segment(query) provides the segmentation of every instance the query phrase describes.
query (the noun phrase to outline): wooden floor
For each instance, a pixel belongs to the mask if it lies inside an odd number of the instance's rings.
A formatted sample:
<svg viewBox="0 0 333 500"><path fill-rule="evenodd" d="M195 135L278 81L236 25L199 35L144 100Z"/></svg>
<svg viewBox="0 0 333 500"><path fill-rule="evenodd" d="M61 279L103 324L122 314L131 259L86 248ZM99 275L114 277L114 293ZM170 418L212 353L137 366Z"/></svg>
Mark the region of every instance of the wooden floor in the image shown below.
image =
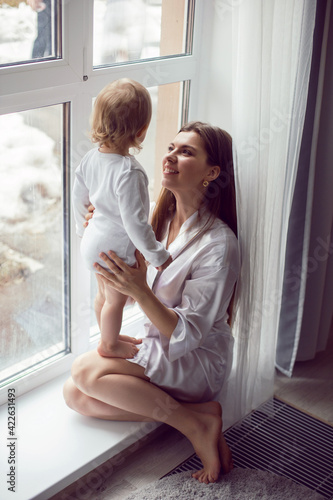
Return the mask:
<svg viewBox="0 0 333 500"><path fill-rule="evenodd" d="M318 353L314 360L303 362L298 362L295 364L292 379L277 373L275 383L275 396L328 423L333 425L333 329L325 352Z"/></svg>
<svg viewBox="0 0 333 500"><path fill-rule="evenodd" d="M123 453L118 465L111 461L106 463L85 476L80 480L56 495L49 500L76 500L82 498L86 500L122 500L137 489L160 478L194 453L192 446L180 433L166 426L160 426L153 435L138 445L138 450L127 456ZM276 375L275 396L333 425L333 335L325 352L319 353L313 361L296 363L293 376L291 379L279 374Z"/></svg>

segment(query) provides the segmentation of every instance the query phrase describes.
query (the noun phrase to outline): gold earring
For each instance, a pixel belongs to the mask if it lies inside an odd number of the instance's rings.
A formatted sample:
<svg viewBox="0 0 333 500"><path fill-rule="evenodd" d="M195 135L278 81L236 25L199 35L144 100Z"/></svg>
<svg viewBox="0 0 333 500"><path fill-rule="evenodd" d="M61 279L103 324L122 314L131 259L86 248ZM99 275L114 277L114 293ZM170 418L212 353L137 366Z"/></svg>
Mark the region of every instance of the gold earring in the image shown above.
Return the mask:
<svg viewBox="0 0 333 500"><path fill-rule="evenodd" d="M207 187L209 184L210 183L206 180L204 181L203 182L203 187Z"/></svg>

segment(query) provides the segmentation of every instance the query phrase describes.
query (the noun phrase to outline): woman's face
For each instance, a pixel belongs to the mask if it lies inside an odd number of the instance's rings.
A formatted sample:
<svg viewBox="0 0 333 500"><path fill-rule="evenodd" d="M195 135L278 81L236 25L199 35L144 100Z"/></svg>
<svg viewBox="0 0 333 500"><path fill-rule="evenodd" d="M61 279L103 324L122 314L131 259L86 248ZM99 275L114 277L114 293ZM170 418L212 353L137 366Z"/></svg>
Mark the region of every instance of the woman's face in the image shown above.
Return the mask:
<svg viewBox="0 0 333 500"><path fill-rule="evenodd" d="M195 132L180 132L169 146L168 151L162 161L163 173L162 182L162 186L168 189L175 194L183 192L194 193L199 191L203 193L203 181L207 180L209 182L217 177L219 173L219 167L213 167L207 164L207 154L201 137Z"/></svg>

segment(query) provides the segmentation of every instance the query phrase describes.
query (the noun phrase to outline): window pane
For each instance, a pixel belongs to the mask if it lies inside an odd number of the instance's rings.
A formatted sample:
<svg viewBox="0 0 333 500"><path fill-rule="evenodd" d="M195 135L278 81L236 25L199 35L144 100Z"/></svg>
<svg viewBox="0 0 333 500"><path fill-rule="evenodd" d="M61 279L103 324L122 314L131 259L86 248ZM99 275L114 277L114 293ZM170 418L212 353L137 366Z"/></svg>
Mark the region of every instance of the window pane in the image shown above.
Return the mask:
<svg viewBox="0 0 333 500"><path fill-rule="evenodd" d="M0 3L0 65L7 65L61 57L60 50L60 41L58 35L58 24L60 15L58 11L60 2L53 0L27 0L27 2L19 0L5 0Z"/></svg>
<svg viewBox="0 0 333 500"><path fill-rule="evenodd" d="M192 23L188 18L189 5L192 5L192 0L94 0L94 67L99 66L164 56L188 53L192 49L187 46L188 32L191 31Z"/></svg>
<svg viewBox="0 0 333 500"><path fill-rule="evenodd" d="M34 110L0 116L1 131L0 142L0 198L2 202L2 208L0 216L0 320L1 324L0 341L1 363L0 380L16 374L48 358L66 350L64 313L67 309L67 293L65 297L64 256L66 249L64 242L64 178L62 164L62 155L63 133L62 129L64 105L55 105Z"/></svg>
<svg viewBox="0 0 333 500"><path fill-rule="evenodd" d="M182 81L157 87L152 87L148 89L151 95L153 110L151 122L141 151L136 155L136 159L140 162L147 174L149 179L149 195L151 201L156 201L161 188L161 171L162 159L167 149L168 144L173 140L180 127L182 119L182 110L184 86ZM92 275L91 286L91 337L99 332L93 305L97 290L96 278ZM140 312L138 306L131 306L125 307L123 319L128 321Z"/></svg>

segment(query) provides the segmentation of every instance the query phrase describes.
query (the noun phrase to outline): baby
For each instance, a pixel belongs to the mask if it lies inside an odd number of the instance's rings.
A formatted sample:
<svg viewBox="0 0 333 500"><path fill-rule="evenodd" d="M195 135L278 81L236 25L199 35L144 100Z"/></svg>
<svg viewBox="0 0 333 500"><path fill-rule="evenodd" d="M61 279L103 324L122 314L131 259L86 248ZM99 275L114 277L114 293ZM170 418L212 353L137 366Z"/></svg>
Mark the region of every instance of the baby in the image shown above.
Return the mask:
<svg viewBox="0 0 333 500"><path fill-rule="evenodd" d="M81 236L81 254L88 268L95 272L93 265L96 261L105 268L104 262L98 257L101 252L113 251L130 266L136 265L135 249L139 250L148 262L161 270L165 269L172 260L170 254L156 238L148 219L149 209L148 178L143 168L135 158L128 153L130 148L140 149L151 119L152 107L149 93L141 84L129 79L120 79L106 86L97 96L93 110L91 135L93 142L99 143L99 148L95 148L87 153L76 170L72 196L77 235ZM97 349L101 356L111 357L132 358L138 350L132 338L119 335L121 327L123 311L127 297L116 290L106 287L100 274L96 273L98 291L95 301L95 312L101 332L101 340ZM95 207L94 216L84 230L85 215L90 202Z"/></svg>

